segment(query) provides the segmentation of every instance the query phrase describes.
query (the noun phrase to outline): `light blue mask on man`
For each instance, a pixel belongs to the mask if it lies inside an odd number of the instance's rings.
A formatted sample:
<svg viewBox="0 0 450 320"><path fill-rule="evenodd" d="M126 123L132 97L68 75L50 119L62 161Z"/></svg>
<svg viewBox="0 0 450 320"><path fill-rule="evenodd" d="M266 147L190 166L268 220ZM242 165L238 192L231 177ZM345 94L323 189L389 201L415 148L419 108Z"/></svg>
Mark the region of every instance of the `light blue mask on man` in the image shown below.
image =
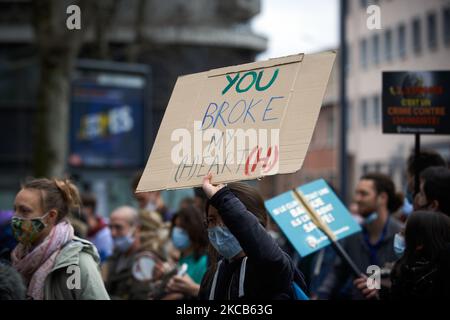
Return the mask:
<svg viewBox="0 0 450 320"><path fill-rule="evenodd" d="M208 236L210 241L213 246L219 253L221 255L227 259L231 259L242 251L242 248L237 240L227 227L221 226L216 226L208 229Z"/></svg>
<svg viewBox="0 0 450 320"><path fill-rule="evenodd" d="M123 253L127 252L134 242L135 238L131 235L133 234L128 234L128 235L116 237L114 238L113 239L114 248L118 250Z"/></svg>
<svg viewBox="0 0 450 320"><path fill-rule="evenodd" d="M401 235L397 233L396 235L395 233L393 245L394 247L394 251L398 258L402 257L404 253L405 249L405 241L404 236Z"/></svg>
<svg viewBox="0 0 450 320"><path fill-rule="evenodd" d="M378 213L376 212L372 212L371 214L364 218L363 223L363 225L367 225L366 226L370 224L376 220L378 219Z"/></svg>

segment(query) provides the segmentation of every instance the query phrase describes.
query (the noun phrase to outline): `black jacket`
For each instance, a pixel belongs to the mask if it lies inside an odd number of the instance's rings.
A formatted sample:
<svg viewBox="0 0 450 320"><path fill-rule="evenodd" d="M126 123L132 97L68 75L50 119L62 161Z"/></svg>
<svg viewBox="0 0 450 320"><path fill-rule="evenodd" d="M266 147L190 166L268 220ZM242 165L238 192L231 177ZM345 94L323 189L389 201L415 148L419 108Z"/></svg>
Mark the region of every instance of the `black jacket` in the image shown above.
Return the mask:
<svg viewBox="0 0 450 320"><path fill-rule="evenodd" d="M380 242L376 251L376 257L378 261L374 263L371 260L370 250L364 237L364 231L350 236L340 241L344 249L362 273L366 273L369 266L374 264L380 267L382 275L388 276L391 268L397 259L396 255L393 248L393 242L395 234L401 230L402 226L400 222L396 221L393 217L389 217L386 228L386 233L384 239ZM332 267L320 286L317 293L320 299L333 299L341 289L353 281L354 277L348 265L338 256L336 256ZM346 299L359 300L364 298L360 290L352 285L347 294ZM382 284L382 292L386 291Z"/></svg>
<svg viewBox="0 0 450 320"><path fill-rule="evenodd" d="M409 263L405 263L400 260L391 275L392 285L390 294L390 298L394 300L405 299L450 299L450 277L449 273L450 267L450 246L445 250L443 250L436 260L432 262L426 259L418 259Z"/></svg>
<svg viewBox="0 0 450 320"><path fill-rule="evenodd" d="M240 299L291 299L293 295L291 284L295 277L297 283L306 291L306 287L302 275L296 268L288 255L280 249L276 242L266 231L258 220L228 188L224 187L211 198L210 202L218 211L224 223L239 242L247 257L244 286L244 296ZM217 278L217 284L215 289L214 300L234 300L239 298L239 281L242 258L231 262L222 258ZM198 298L208 300L210 294L213 276L203 277ZM212 270L208 270L207 274L213 274Z"/></svg>

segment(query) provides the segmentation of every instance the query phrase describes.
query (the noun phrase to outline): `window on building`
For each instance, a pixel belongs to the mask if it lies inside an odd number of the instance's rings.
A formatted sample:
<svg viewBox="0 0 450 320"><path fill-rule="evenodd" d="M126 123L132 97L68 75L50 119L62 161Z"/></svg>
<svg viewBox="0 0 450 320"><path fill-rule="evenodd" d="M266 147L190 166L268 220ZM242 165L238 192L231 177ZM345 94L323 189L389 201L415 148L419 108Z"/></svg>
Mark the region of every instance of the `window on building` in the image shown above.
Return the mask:
<svg viewBox="0 0 450 320"><path fill-rule="evenodd" d="M373 121L376 126L380 125L381 121L381 110L380 99L379 95L375 95L372 99L372 103L373 117L374 121Z"/></svg>
<svg viewBox="0 0 450 320"><path fill-rule="evenodd" d="M404 59L406 56L406 29L404 24L401 24L398 28L398 54L401 59Z"/></svg>
<svg viewBox="0 0 450 320"><path fill-rule="evenodd" d="M372 60L374 65L378 65L380 61L380 57L379 42L379 36L380 35L376 34L372 37Z"/></svg>
<svg viewBox="0 0 450 320"><path fill-rule="evenodd" d="M437 31L436 14L434 12L427 14L427 31L428 45L429 49L433 50L437 48Z"/></svg>
<svg viewBox="0 0 450 320"><path fill-rule="evenodd" d="M347 101L347 107L346 120L347 130L351 128L352 126L352 111L353 113L352 107L352 103L349 101Z"/></svg>
<svg viewBox="0 0 450 320"><path fill-rule="evenodd" d="M369 164L365 163L367 164L363 164L362 167L362 175L364 175L368 173L369 171L369 166L370 168Z"/></svg>
<svg viewBox="0 0 450 320"><path fill-rule="evenodd" d="M446 46L450 46L450 7L447 7L443 9L443 29L444 43Z"/></svg>
<svg viewBox="0 0 450 320"><path fill-rule="evenodd" d="M379 4L379 0L360 0L360 5L363 10L366 10L368 6L373 5L377 5ZM352 0L347 0L347 2L349 2Z"/></svg>
<svg viewBox="0 0 450 320"><path fill-rule="evenodd" d="M368 6L369 2L368 0L360 0L360 5L363 10L366 10L367 6ZM346 1L349 2L351 1Z"/></svg>
<svg viewBox="0 0 450 320"><path fill-rule="evenodd" d="M373 171L376 172L382 172L382 170L383 164L379 162L377 162L373 164Z"/></svg>
<svg viewBox="0 0 450 320"><path fill-rule="evenodd" d="M366 98L362 98L360 104L361 102L361 122L363 127L367 127L368 123L368 109L367 100Z"/></svg>
<svg viewBox="0 0 450 320"><path fill-rule="evenodd" d="M384 46L385 52L384 50L385 56L385 60L387 61L391 61L392 59L392 31L391 29L387 29L384 35Z"/></svg>
<svg viewBox="0 0 450 320"><path fill-rule="evenodd" d="M367 69L368 64L367 57L367 41L366 39L362 39L361 41L360 39L360 65L362 69Z"/></svg>
<svg viewBox="0 0 450 320"><path fill-rule="evenodd" d="M421 27L421 22L419 18L414 18L412 22L412 35L413 51L416 55L420 54L422 50Z"/></svg>
<svg viewBox="0 0 450 320"><path fill-rule="evenodd" d="M349 74L351 72L352 54L351 50L351 46L348 42L346 45L346 57L345 66L346 66L345 70L346 74Z"/></svg>
<svg viewBox="0 0 450 320"><path fill-rule="evenodd" d="M327 124L327 146L329 147L333 146L334 142L335 132L335 123L333 115L333 113L331 113L328 115Z"/></svg>

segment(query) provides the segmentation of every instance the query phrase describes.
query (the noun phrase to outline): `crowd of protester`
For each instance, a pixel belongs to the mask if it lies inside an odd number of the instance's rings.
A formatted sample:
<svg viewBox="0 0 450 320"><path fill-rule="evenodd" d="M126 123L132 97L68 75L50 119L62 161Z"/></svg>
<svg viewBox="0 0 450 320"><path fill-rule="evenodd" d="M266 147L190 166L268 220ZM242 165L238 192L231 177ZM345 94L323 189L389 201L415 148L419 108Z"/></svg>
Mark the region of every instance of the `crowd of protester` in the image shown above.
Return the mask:
<svg viewBox="0 0 450 320"><path fill-rule="evenodd" d="M406 163L406 195L399 192L404 186L396 186L390 177L381 173L366 173L359 180L348 208L354 218L361 226L362 231L340 241L341 245L361 272L359 276L354 274L345 261L329 246L307 257L300 257L267 214L262 197L257 189L241 182L213 185L211 173L204 178L203 186L194 189L194 197L183 199L177 208L165 203L160 192L135 193L136 207L125 205L116 208L106 217L98 214L95 194L81 193L71 181L45 178L23 182L10 211L0 211L0 299L122 299L175 300L298 299L297 288L312 299L371 299L450 298L450 277L446 272L450 267L450 171L445 160L437 152L423 150L419 157L410 156ZM371 265L379 268L378 285L370 285L368 269ZM130 187L134 191L140 178L137 174ZM414 185L418 174L420 186Z"/></svg>

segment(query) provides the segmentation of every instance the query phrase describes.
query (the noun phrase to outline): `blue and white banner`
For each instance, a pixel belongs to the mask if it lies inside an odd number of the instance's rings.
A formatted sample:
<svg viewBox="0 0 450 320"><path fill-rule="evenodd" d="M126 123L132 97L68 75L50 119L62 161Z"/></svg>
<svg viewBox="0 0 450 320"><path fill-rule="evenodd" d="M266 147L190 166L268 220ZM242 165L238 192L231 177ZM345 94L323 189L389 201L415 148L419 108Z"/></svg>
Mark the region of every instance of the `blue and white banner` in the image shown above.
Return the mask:
<svg viewBox="0 0 450 320"><path fill-rule="evenodd" d="M266 201L265 205L271 216L300 255L305 256L323 248L330 244L328 237L314 224L303 205L299 203L293 191L288 191ZM317 212L323 222L327 224L338 240L342 239L357 232L361 231L360 227L340 200L328 185L323 179L320 179L297 188L297 189L309 203L312 208Z"/></svg>

